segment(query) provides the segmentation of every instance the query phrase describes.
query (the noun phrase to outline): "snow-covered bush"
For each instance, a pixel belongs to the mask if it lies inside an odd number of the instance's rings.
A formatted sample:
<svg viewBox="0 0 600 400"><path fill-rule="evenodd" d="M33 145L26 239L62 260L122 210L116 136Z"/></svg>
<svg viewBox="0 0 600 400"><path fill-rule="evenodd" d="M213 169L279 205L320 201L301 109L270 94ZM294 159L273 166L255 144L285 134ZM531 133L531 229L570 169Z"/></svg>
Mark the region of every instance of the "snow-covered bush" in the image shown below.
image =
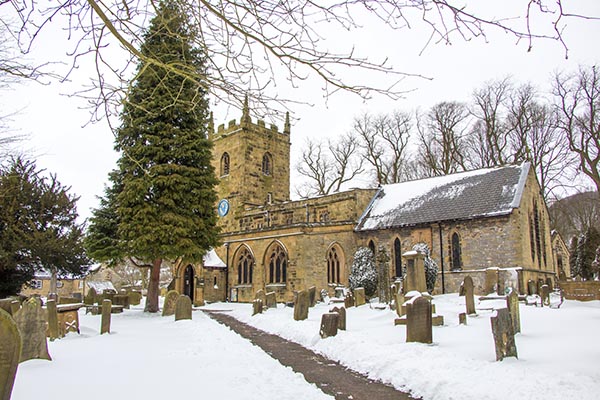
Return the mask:
<svg viewBox="0 0 600 400"><path fill-rule="evenodd" d="M434 289L438 271L438 267L436 262L431 258L431 253L429 248L426 243L421 242L414 245L412 249L421 253L425 254L424 262L425 268L426 285L429 293L432 293Z"/></svg>
<svg viewBox="0 0 600 400"><path fill-rule="evenodd" d="M354 255L354 259L349 278L349 284L351 289L354 289L358 287L364 287L366 296L372 296L377 291L377 272L375 266L374 256L371 250L366 247L360 247Z"/></svg>

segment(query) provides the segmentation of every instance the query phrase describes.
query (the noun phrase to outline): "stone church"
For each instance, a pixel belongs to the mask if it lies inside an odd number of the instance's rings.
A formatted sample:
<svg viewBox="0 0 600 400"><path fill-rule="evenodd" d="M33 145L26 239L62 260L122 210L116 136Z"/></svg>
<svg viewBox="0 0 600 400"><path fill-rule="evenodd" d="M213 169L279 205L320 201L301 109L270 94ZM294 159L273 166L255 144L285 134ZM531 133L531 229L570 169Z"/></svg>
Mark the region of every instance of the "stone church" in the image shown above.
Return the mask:
<svg viewBox="0 0 600 400"><path fill-rule="evenodd" d="M175 272L177 291L190 295L196 305L208 301L252 301L258 289L275 292L279 302L292 301L294 292L313 286L333 292L336 287L347 285L354 254L359 247L370 247L373 252L383 251L388 254L390 280L401 278L405 269L402 254L418 243L426 243L439 270L435 293L457 292L464 277L469 274L474 280L476 293L503 292L509 285L524 293L531 289L531 283L553 283L558 273L551 242L548 212L533 170L529 164L486 169L383 186L375 189L355 189L326 196L294 201L290 199L290 125L288 116L282 131L259 120L254 123L245 105L240 121L210 129L214 148L213 164L220 182L217 189L219 201L217 206L222 244L202 265L181 264Z"/></svg>

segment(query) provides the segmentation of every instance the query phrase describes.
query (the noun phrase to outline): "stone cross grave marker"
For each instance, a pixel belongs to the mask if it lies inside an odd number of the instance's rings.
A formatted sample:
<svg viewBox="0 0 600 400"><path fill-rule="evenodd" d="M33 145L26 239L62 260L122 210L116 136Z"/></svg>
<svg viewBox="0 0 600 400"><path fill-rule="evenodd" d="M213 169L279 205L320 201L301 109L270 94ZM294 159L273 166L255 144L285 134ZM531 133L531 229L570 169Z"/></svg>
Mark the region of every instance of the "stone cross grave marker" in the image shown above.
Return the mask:
<svg viewBox="0 0 600 400"><path fill-rule="evenodd" d="M366 299L365 292L364 288L360 287L358 287L354 289L354 293L355 303L356 307L366 304Z"/></svg>
<svg viewBox="0 0 600 400"><path fill-rule="evenodd" d="M0 400L10 400L12 390L20 358L22 342L20 334L17 325L9 313L0 308Z"/></svg>
<svg viewBox="0 0 600 400"><path fill-rule="evenodd" d="M163 308L162 316L170 316L174 314L175 312L175 305L179 296L179 293L174 290L170 290L165 297Z"/></svg>
<svg viewBox="0 0 600 400"><path fill-rule="evenodd" d="M55 300L48 300L46 306L47 310L48 324L48 335L51 341L60 338L58 317L57 306Z"/></svg>
<svg viewBox="0 0 600 400"><path fill-rule="evenodd" d="M514 357L518 358L511 317L507 308L497 309L497 317L491 317L491 322L495 345L496 356L496 360L499 361L506 357Z"/></svg>
<svg viewBox="0 0 600 400"><path fill-rule="evenodd" d="M109 299L104 299L102 303L101 322L101 330L99 334L110 333L111 321L112 301Z"/></svg>
<svg viewBox="0 0 600 400"><path fill-rule="evenodd" d="M182 320L192 320L192 305L191 298L186 295L180 295L176 301L175 312L175 321Z"/></svg>
<svg viewBox="0 0 600 400"><path fill-rule="evenodd" d="M257 298L258 299L254 299L252 304L253 306L253 310L252 314L253 316L257 314L259 314L263 312L263 304L262 300Z"/></svg>
<svg viewBox="0 0 600 400"><path fill-rule="evenodd" d="M474 299L474 287L472 278L469 276L464 277L463 286L465 294L466 313L469 315L476 314Z"/></svg>
<svg viewBox="0 0 600 400"><path fill-rule="evenodd" d="M309 307L314 307L316 304L316 288L315 286L311 286L308 290L309 298Z"/></svg>
<svg viewBox="0 0 600 400"><path fill-rule="evenodd" d="M321 338L325 339L325 338L337 335L339 320L339 313L324 313L321 320L320 333Z"/></svg>
<svg viewBox="0 0 600 400"><path fill-rule="evenodd" d="M519 301L517 292L513 289L506 298L507 308L510 314L512 322L513 330L515 334L520 332L520 316Z"/></svg>
<svg viewBox="0 0 600 400"><path fill-rule="evenodd" d="M335 307L330 310L330 313L337 313L339 314L338 321L338 329L341 330L346 330L346 309L343 307Z"/></svg>
<svg viewBox="0 0 600 400"><path fill-rule="evenodd" d="M406 341L409 342L432 343L432 310L430 301L424 297L417 297L415 300L407 304L407 320Z"/></svg>
<svg viewBox="0 0 600 400"><path fill-rule="evenodd" d="M22 341L22 348L20 362L26 361L32 359L41 359L52 360L48 352L46 333L47 318L45 310L41 306L41 302L35 298L31 298L23 303L22 307L13 317L16 323L20 333Z"/></svg>
<svg viewBox="0 0 600 400"><path fill-rule="evenodd" d="M275 292L267 292L265 296L266 303L266 307L271 308L277 308L277 305L276 296Z"/></svg>
<svg viewBox="0 0 600 400"><path fill-rule="evenodd" d="M309 295L307 290L303 290L299 292L298 291L296 300L294 304L294 320L298 321L308 319L309 299Z"/></svg>

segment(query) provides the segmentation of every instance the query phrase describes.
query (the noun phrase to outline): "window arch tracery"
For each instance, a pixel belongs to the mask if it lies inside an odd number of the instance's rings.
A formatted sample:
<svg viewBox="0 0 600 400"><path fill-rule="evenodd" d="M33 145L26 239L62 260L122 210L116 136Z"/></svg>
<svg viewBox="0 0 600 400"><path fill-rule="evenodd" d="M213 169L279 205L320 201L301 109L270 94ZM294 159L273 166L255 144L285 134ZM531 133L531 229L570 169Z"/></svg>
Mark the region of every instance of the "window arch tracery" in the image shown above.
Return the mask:
<svg viewBox="0 0 600 400"><path fill-rule="evenodd" d="M272 158L271 154L267 152L263 155L262 166L262 174L270 176L272 173Z"/></svg>
<svg viewBox="0 0 600 400"><path fill-rule="evenodd" d="M242 246L238 251L235 260L237 271L238 278L237 280L238 284L252 284L253 272L255 261L253 256L249 249L245 246Z"/></svg>
<svg viewBox="0 0 600 400"><path fill-rule="evenodd" d="M267 255L268 274L267 279L268 283L273 284L282 283L286 283L287 279L287 271L288 257L286 252L283 248L279 243L274 243L269 249Z"/></svg>
<svg viewBox="0 0 600 400"><path fill-rule="evenodd" d="M222 156L221 158L220 167L220 172L221 176L228 175L229 175L230 171L230 159L229 155L226 151Z"/></svg>

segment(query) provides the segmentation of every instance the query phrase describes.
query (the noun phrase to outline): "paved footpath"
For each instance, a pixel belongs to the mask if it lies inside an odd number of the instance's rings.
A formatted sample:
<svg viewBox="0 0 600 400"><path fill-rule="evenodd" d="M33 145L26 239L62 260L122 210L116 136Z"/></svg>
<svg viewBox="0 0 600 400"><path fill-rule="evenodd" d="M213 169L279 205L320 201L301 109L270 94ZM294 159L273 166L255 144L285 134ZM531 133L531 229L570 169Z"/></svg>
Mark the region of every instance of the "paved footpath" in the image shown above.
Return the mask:
<svg viewBox="0 0 600 400"><path fill-rule="evenodd" d="M407 394L399 391L389 385L368 378L297 344L247 325L224 312L214 311L205 311L210 317L232 329L232 330L261 348L268 354L279 361L282 365L291 367L294 371L303 374L307 381L315 384L325 393L333 396L338 400L414 400Z"/></svg>

